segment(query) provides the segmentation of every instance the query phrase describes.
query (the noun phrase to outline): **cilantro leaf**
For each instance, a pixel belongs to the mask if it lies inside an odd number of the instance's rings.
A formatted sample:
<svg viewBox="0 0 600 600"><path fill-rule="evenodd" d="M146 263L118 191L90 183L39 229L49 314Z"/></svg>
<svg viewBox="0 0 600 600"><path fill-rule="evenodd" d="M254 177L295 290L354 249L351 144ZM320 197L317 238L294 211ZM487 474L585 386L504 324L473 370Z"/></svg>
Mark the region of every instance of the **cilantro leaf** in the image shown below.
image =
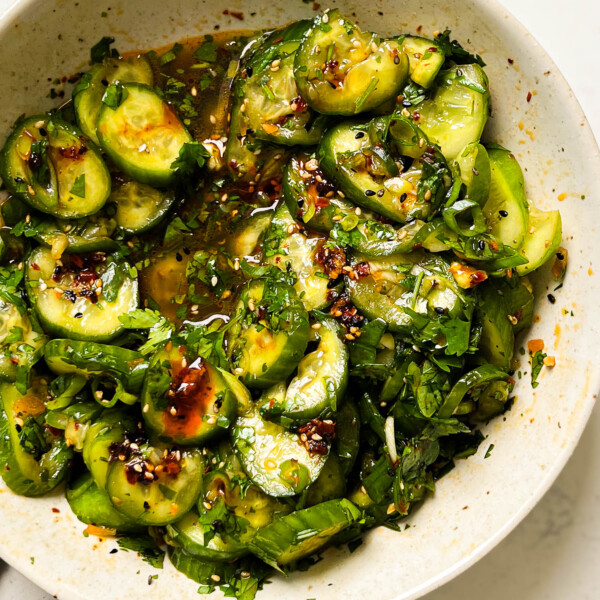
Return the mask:
<svg viewBox="0 0 600 600"><path fill-rule="evenodd" d="M217 52L218 48L213 42L207 41L202 44L194 53L194 58L201 62L215 62L217 59Z"/></svg>
<svg viewBox="0 0 600 600"><path fill-rule="evenodd" d="M542 369L544 365L544 360L548 355L541 350L538 350L531 358L531 384L534 389L540 384L537 380Z"/></svg>
<svg viewBox="0 0 600 600"><path fill-rule="evenodd" d="M109 57L116 58L120 57L118 51L110 48L111 44L116 40L112 37L105 36L90 49L91 61L93 63L101 63L103 59Z"/></svg>
<svg viewBox="0 0 600 600"><path fill-rule="evenodd" d="M451 61L459 65L470 64L475 63L484 68L486 64L478 54L473 54L464 49L459 42L450 39L451 31L447 29L435 39L437 45L439 45L444 52L446 57L446 62Z"/></svg>
<svg viewBox="0 0 600 600"><path fill-rule="evenodd" d="M127 329L149 329L147 341L139 347L139 352L145 355L151 354L168 342L171 338L174 332L174 325L157 311L146 309L138 309L126 315L120 315L119 319Z"/></svg>
<svg viewBox="0 0 600 600"><path fill-rule="evenodd" d="M108 86L102 98L102 103L108 106L112 109L115 110L125 101L128 96L128 91L119 81Z"/></svg>
<svg viewBox="0 0 600 600"><path fill-rule="evenodd" d="M183 178L195 175L203 168L210 155L201 142L193 141L184 144L179 152L178 158L171 164L171 168L178 176Z"/></svg>
<svg viewBox="0 0 600 600"><path fill-rule="evenodd" d="M183 48L182 44L175 43L173 47L159 57L159 65L163 66L175 60Z"/></svg>
<svg viewBox="0 0 600 600"><path fill-rule="evenodd" d="M163 567L165 552L160 548L152 537L148 536L133 536L129 537L122 537L116 541L120 548L125 551L134 551L146 562L156 569L162 569Z"/></svg>
<svg viewBox="0 0 600 600"><path fill-rule="evenodd" d="M72 195L82 198L85 198L85 172L76 178L74 183L70 191Z"/></svg>

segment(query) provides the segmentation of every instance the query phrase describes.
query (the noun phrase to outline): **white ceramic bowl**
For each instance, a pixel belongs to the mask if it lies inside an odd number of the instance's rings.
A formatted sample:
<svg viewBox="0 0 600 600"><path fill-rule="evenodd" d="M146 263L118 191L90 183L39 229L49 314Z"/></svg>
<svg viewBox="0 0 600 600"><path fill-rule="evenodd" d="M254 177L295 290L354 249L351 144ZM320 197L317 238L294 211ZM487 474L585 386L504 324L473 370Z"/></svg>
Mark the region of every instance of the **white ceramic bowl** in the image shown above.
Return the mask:
<svg viewBox="0 0 600 600"><path fill-rule="evenodd" d="M418 598L464 570L496 545L527 514L552 483L574 449L592 408L600 378L595 362L600 353L600 319L595 318L600 288L594 272L600 251L595 225L600 219L597 175L600 171L599 151L579 106L556 67L529 34L495 1L350 0L331 3L361 25L388 35L421 27L424 34L450 27L458 39L484 56L491 82L494 112L485 136L512 149L524 167L529 197L543 209L560 208L570 261L568 275L554 306L545 298L553 285L547 273L538 275L536 312L540 318L526 336L545 340L549 354L556 356L556 368L543 370L540 386L532 391L526 358L515 390L517 397L513 410L483 429L487 437L477 455L463 462L439 483L435 496L427 500L407 521L412 527L399 534L383 528L368 533L364 544L352 554L332 549L310 572L275 578L258 597L262 600L318 598L356 600L371 596L381 600ZM261 28L312 15L311 6L297 0L285 0L276 5L269 0L112 0L107 18L100 17L106 6L90 0L24 0L16 3L0 20L0 135L3 139L13 121L21 112L32 113L51 107L49 79L82 69L92 46L102 35L114 35L119 49L154 47L214 29ZM115 542L82 537L84 526L73 517L61 493L42 499L17 498L0 485L0 556L43 588L65 600L176 599L194 597L198 586L168 565L148 587L148 576L158 573L130 553L109 554ZM244 11L244 22L222 14L224 9ZM490 444L495 444L490 458L483 459Z"/></svg>

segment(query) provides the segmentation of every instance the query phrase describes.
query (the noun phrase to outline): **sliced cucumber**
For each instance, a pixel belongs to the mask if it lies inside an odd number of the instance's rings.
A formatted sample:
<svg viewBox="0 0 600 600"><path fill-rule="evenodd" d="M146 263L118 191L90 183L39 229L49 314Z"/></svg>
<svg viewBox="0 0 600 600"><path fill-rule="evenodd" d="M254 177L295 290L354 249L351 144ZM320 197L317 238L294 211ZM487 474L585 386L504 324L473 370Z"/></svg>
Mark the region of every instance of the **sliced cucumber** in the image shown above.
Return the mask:
<svg viewBox="0 0 600 600"><path fill-rule="evenodd" d="M84 217L97 212L105 203L110 193L111 185L109 172L96 146L77 129L71 125L54 117L49 119L45 114L25 119L18 124L8 139L0 155L0 174L6 187L34 208L57 217L69 219Z"/></svg>
<svg viewBox="0 0 600 600"><path fill-rule="evenodd" d="M324 318L319 322L320 327L313 336L318 342L316 349L304 356L298 365L298 372L291 381L286 391L282 404L275 402L274 407L281 410L283 416L295 422L306 422L314 418L330 417L344 397L348 379L348 351L343 341L341 328L335 320L330 318Z"/></svg>
<svg viewBox="0 0 600 600"><path fill-rule="evenodd" d="M219 370L227 385L235 397L237 402L237 415L243 414L252 406L252 397L250 392L246 386L236 377L227 371L220 369Z"/></svg>
<svg viewBox="0 0 600 600"><path fill-rule="evenodd" d="M162 220L175 201L175 195L171 190L164 191L156 189L148 185L134 181L127 181L113 188L108 201L116 205L115 220L120 230L127 235L136 235L144 232L152 228Z"/></svg>
<svg viewBox="0 0 600 600"><path fill-rule="evenodd" d="M205 466L200 450L196 449L176 450L169 450L163 447L155 447L147 446L126 461L116 460L109 468L107 482L107 492L113 505L121 513L142 525L161 526L177 521L192 509L201 491L202 477Z"/></svg>
<svg viewBox="0 0 600 600"><path fill-rule="evenodd" d="M228 428L236 413L237 403L234 395L227 385L220 371L203 358L187 359L181 355L178 348L174 348L169 351L163 350L155 357L146 377L141 398L143 419L149 431L161 442L171 442L187 446L197 446L223 434Z"/></svg>
<svg viewBox="0 0 600 600"><path fill-rule="evenodd" d="M483 208L489 232L506 245L517 249L521 247L524 241L528 226L528 208L525 194L524 179L522 171L515 157L510 151L498 146L488 146L488 152L491 170L491 181L489 198Z"/></svg>
<svg viewBox="0 0 600 600"><path fill-rule="evenodd" d="M381 134L387 139L389 118L379 117L368 123L344 122L334 126L325 134L317 151L320 167L329 178L335 181L346 197L356 204L397 222L404 223L408 220L428 218L442 202L451 183L451 175L443 157L435 148L417 142L415 154L419 153L408 170L400 172L395 160L382 144ZM401 117L394 117L390 122L400 122Z"/></svg>
<svg viewBox="0 0 600 600"><path fill-rule="evenodd" d="M516 267L517 273L522 276L527 274L542 266L557 252L562 240L562 223L559 211L541 211L530 204L529 211L528 229L522 246L519 252L530 262Z"/></svg>
<svg viewBox="0 0 600 600"><path fill-rule="evenodd" d="M335 9L315 18L313 26L304 38L295 56L294 71L300 94L313 109L325 114L352 115L371 110L397 95L408 75L408 58L403 52L399 52L394 43L383 40L375 34L363 32L353 23L347 20Z"/></svg>
<svg viewBox="0 0 600 600"><path fill-rule="evenodd" d="M77 518L84 523L108 529L113 529L119 533L132 533L143 532L145 528L120 513L115 509L106 492L99 487L88 472L77 479L67 487L66 497L70 507Z"/></svg>
<svg viewBox="0 0 600 600"><path fill-rule="evenodd" d="M481 67L476 64L454 66L439 73L431 99L425 100L418 105L419 118L418 123L430 139L439 145L443 154L448 161L457 157L462 149L469 144L479 142L489 114L490 99L488 78Z"/></svg>
<svg viewBox="0 0 600 600"><path fill-rule="evenodd" d="M483 207L489 199L491 180L491 170L489 157L487 151L484 146L478 143L471 143L461 150L455 159L454 165L458 167L460 178L466 189L466 193L465 197L475 202Z"/></svg>
<svg viewBox="0 0 600 600"><path fill-rule="evenodd" d="M296 275L297 279L294 287L307 311L325 308L331 301L330 297L329 278L316 258L319 249L326 241L320 237L310 237L300 231L285 204L281 204L274 215L270 228L266 235L264 252L267 256L266 262L274 265L285 272L289 269Z"/></svg>
<svg viewBox="0 0 600 600"><path fill-rule="evenodd" d="M426 89L430 87L434 82L437 75L445 62L445 54L443 50L435 41L425 38L417 36L406 35L399 39L398 42L403 52L407 54L409 61L409 70L410 78L417 84Z"/></svg>
<svg viewBox="0 0 600 600"><path fill-rule="evenodd" d="M234 229L232 237L228 237L227 242L227 249L234 257L242 257L251 256L256 254L263 236L269 227L273 217L273 211L261 211L253 214L248 218L241 221Z"/></svg>
<svg viewBox="0 0 600 600"><path fill-rule="evenodd" d="M441 258L424 256L417 252L401 254L375 259L370 259L358 254L354 257L353 264L366 263L368 267L368 275L357 279L347 278L347 285L353 303L366 315L372 319L382 318L387 324L390 330L403 333L414 333L412 311L428 315L433 320L439 319L441 315L460 316L463 310L463 303L460 291L448 270L448 266Z"/></svg>
<svg viewBox="0 0 600 600"><path fill-rule="evenodd" d="M196 512L191 511L182 519L167 526L167 533L166 540L168 544L180 547L189 555L206 561L229 562L247 554L248 550L246 545L233 539L226 539L218 533L209 538L205 533L205 525L199 522L200 517Z"/></svg>
<svg viewBox="0 0 600 600"><path fill-rule="evenodd" d="M73 101L75 113L79 126L85 135L98 145L98 139L96 133L98 118L102 105L102 98L108 86L117 81L122 83L129 82L135 82L145 84L149 86L153 86L153 77L151 65L144 55L116 59L112 58L105 58L103 62L95 65L83 77L74 90Z"/></svg>
<svg viewBox="0 0 600 600"><path fill-rule="evenodd" d="M277 497L291 496L299 493L318 478L328 454L311 453L301 442L300 435L287 430L283 427L262 417L258 405L244 415L238 418L232 431L233 445L245 471L255 484L267 494ZM285 392L285 384L279 384L264 393L259 404L269 406L272 399L274 403L283 399Z"/></svg>
<svg viewBox="0 0 600 600"><path fill-rule="evenodd" d="M26 273L26 283L28 295L44 328L57 336L75 339L106 342L116 337L124 328L118 317L127 314L138 307L138 281L130 276L128 265L122 261L118 262L113 258L100 253L88 255L64 255L61 262L54 259L49 249L40 247L31 254L27 262ZM97 281L102 281L102 287L98 286Z"/></svg>
<svg viewBox="0 0 600 600"><path fill-rule="evenodd" d="M100 375L113 377L121 381L126 389L131 392L140 392L148 366L148 364L143 355L139 352L115 346L86 341L80 341L65 339L52 339L44 348L44 357L49 368L56 374L77 374L89 378Z"/></svg>
<svg viewBox="0 0 600 600"><path fill-rule="evenodd" d="M233 315L235 320L227 333L229 361L234 371L246 385L251 387L266 388L290 375L301 359L308 343L309 333L308 314L298 297L294 289L287 285L268 280L257 279L250 282L241 290Z"/></svg>
<svg viewBox="0 0 600 600"><path fill-rule="evenodd" d="M52 249L52 253L56 258L60 258L63 252L72 253L99 252L108 252L118 249L119 243L111 238L115 231L117 224L114 218L100 212L82 219L72 220L59 219L46 221L37 227L36 239L41 243Z"/></svg>
<svg viewBox="0 0 600 600"><path fill-rule="evenodd" d="M0 298L0 380L15 381L19 367L31 368L39 359L42 355L44 345L47 339L41 331L37 322L30 319L28 312L21 313L16 306Z"/></svg>
<svg viewBox="0 0 600 600"><path fill-rule="evenodd" d="M41 418L45 411L45 402L47 395L47 385L41 380L35 380L25 394L21 394L13 384L5 383L0 384L0 475L8 487L17 494L27 496L39 496L51 492L64 478L73 454L61 435L57 436L45 427Z"/></svg>
<svg viewBox="0 0 600 600"><path fill-rule="evenodd" d="M332 452L329 456L322 471L316 481L306 489L306 501L308 506L313 506L330 500L344 498L346 491L346 481L341 462L337 455Z"/></svg>
<svg viewBox="0 0 600 600"><path fill-rule="evenodd" d="M279 569L313 553L327 544L333 536L354 523L361 517L361 512L353 503L346 499L326 501L312 507L295 512L277 519L270 525L260 530L250 545L251 551L269 565Z"/></svg>
<svg viewBox="0 0 600 600"><path fill-rule="evenodd" d="M141 84L127 83L122 85L122 101L115 109L104 102L98 118L97 132L101 147L116 165L124 172L138 182L158 187L168 187L174 180L175 172L171 168L172 163L176 160L183 145L192 141L192 138L173 110L152 88Z"/></svg>
<svg viewBox="0 0 600 600"><path fill-rule="evenodd" d="M108 471L112 456L111 447L117 446L125 442L127 431L136 431L136 422L126 414L118 410L106 409L92 422L87 427L83 440L82 457L95 482L101 490L106 490Z"/></svg>
<svg viewBox="0 0 600 600"><path fill-rule="evenodd" d="M282 29L273 31L254 52L245 69L246 76L239 80L236 98L236 108L240 111L241 127L252 131L258 139L285 145L315 145L319 140L325 128L324 117L316 115L300 96L293 73L295 53L304 36L313 24L308 20L300 20Z"/></svg>

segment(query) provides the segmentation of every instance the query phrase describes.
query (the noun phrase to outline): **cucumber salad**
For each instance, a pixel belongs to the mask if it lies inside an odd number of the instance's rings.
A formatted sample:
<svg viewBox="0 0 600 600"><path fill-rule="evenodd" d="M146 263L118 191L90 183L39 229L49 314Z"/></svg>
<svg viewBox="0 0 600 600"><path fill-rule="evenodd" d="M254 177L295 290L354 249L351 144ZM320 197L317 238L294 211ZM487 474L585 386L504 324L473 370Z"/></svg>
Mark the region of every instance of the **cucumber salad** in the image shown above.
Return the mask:
<svg viewBox="0 0 600 600"><path fill-rule="evenodd" d="M526 196L523 173L513 152L485 138L485 125L491 110L489 81L481 57L464 49L447 31L428 38L408 34L387 38L364 30L334 9L275 30L207 35L153 51L120 54L105 37L91 49L91 67L75 76L74 94L57 109L18 119L0 154L3 189L0 210L0 474L11 491L26 496L44 496L60 485L86 536L115 537L122 548L136 551L158 568L165 555L205 593L220 587L229 596L250 600L274 572L308 568L328 545L357 547L365 530L382 525L400 531L406 518L459 459L475 454L484 437L479 427L511 407L515 336L532 323L534 300L529 275L550 260L557 279L565 270L560 213L539 211Z"/></svg>

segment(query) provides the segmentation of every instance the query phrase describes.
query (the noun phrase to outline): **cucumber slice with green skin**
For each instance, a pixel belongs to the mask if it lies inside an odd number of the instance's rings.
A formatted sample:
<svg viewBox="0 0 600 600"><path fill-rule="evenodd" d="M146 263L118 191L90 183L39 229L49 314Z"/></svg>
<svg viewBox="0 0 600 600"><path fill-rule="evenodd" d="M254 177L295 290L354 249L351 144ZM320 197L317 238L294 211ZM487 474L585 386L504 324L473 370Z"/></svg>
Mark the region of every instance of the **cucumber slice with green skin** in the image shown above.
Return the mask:
<svg viewBox="0 0 600 600"><path fill-rule="evenodd" d="M121 58L105 58L102 63L94 65L82 78L75 88L73 95L73 103L77 122L83 133L95 143L98 144L96 130L99 114L102 107L102 98L108 86L117 81L122 83L129 82L135 82L145 84L149 86L153 86L153 75L151 66L144 54L133 57Z"/></svg>
<svg viewBox="0 0 600 600"><path fill-rule="evenodd" d="M236 377L227 371L220 369L218 369L225 381L227 385L234 395L237 402L237 415L244 414L251 406L253 401L251 394L247 387Z"/></svg>
<svg viewBox="0 0 600 600"><path fill-rule="evenodd" d="M201 357L188 360L180 353L178 348L169 350L161 350L148 370L141 397L142 413L147 429L161 442L170 442L188 446L196 446L207 442L224 433L235 417L237 406L236 399L219 370Z"/></svg>
<svg viewBox="0 0 600 600"><path fill-rule="evenodd" d="M28 312L21 314L16 306L0 298L0 380L15 381L19 367L24 367L28 369L34 365L42 355L44 345L47 340L46 336L40 331L37 322L30 319Z"/></svg>
<svg viewBox="0 0 600 600"><path fill-rule="evenodd" d="M126 390L133 392L140 391L149 365L141 353L121 347L86 341L80 341L65 339L52 339L44 348L44 357L49 368L56 374L78 374L89 378L100 375L111 376L121 381Z"/></svg>
<svg viewBox="0 0 600 600"><path fill-rule="evenodd" d="M134 533L143 532L145 527L138 524L133 520L126 517L117 511L112 504L106 492L99 487L90 474L86 472L67 487L66 498L72 511L78 519L84 523L108 529L113 529L119 533Z"/></svg>
<svg viewBox="0 0 600 600"><path fill-rule="evenodd" d="M528 230L519 253L528 259L528 263L516 266L516 270L519 275L523 276L537 269L547 262L559 249L562 239L562 223L559 211L541 211L530 204L529 211Z"/></svg>
<svg viewBox="0 0 600 600"><path fill-rule="evenodd" d="M361 512L353 503L346 499L328 501L309 508L298 511L277 519L270 525L260 530L250 545L251 551L269 565L279 569L313 553L327 544L335 535L361 518Z"/></svg>
<svg viewBox="0 0 600 600"><path fill-rule="evenodd" d="M488 226L488 231L505 245L518 249L523 245L528 228L528 207L525 192L525 185L522 171L515 157L510 151L496 145L487 147L490 162L491 174L491 181L489 197L482 209Z"/></svg>
<svg viewBox="0 0 600 600"><path fill-rule="evenodd" d="M124 462L120 460L113 462L109 468L107 480L107 492L112 503L118 511L141 525L156 526L163 526L178 520L192 509L201 491L205 464L199 449L169 450L162 447L147 446L136 452Z"/></svg>
<svg viewBox="0 0 600 600"><path fill-rule="evenodd" d="M434 82L437 75L445 62L445 54L441 47L434 41L429 39L417 36L406 35L398 39L398 44L404 53L408 56L409 64L409 74L411 79L417 84L426 89L430 87Z"/></svg>
<svg viewBox="0 0 600 600"><path fill-rule="evenodd" d="M250 128L258 139L285 145L314 145L318 143L326 125L324 117L315 114L300 96L293 73L295 54L304 36L313 24L311 20L301 20L282 29L276 30L255 50L244 71L245 77L238 76L238 95L235 99L239 106L242 131Z"/></svg>
<svg viewBox="0 0 600 600"><path fill-rule="evenodd" d="M333 447L333 452L338 456L340 464L344 477L347 477L352 470L356 461L359 452L360 442L360 416L357 408L353 400L347 397L342 406L338 410L336 416L336 436Z"/></svg>
<svg viewBox="0 0 600 600"><path fill-rule="evenodd" d="M25 395L20 393L12 383L0 383L0 475L8 487L16 494L33 497L43 495L51 491L64 479L73 454L62 437L53 435L39 420L45 411L45 402L47 395L47 385L40 380L34 380Z"/></svg>
<svg viewBox="0 0 600 600"><path fill-rule="evenodd" d="M208 539L205 533L205 525L199 522L199 515L192 510L183 519L167 526L166 542L170 545L178 546L189 555L201 560L220 562L229 562L248 554L247 546L231 538L225 539L218 533Z"/></svg>
<svg viewBox="0 0 600 600"><path fill-rule="evenodd" d="M287 378L295 369L303 355L309 340L309 331L308 314L294 289L287 285L266 279L258 279L249 282L241 290L233 315L235 322L229 329L227 335L227 345L229 358L232 368L246 386L264 388Z"/></svg>
<svg viewBox="0 0 600 600"><path fill-rule="evenodd" d="M356 205L340 197L336 192L336 186L328 180L319 167L314 155L298 154L291 157L284 170L282 188L286 205L292 217L302 222L309 228L319 232L328 233L335 225L334 217L344 217L355 213Z"/></svg>
<svg viewBox="0 0 600 600"><path fill-rule="evenodd" d="M381 318L386 322L391 331L408 334L413 333L413 318L406 309L428 315L432 320L439 319L441 315L460 316L463 312L463 305L461 293L448 270L448 265L439 257L427 257L417 252L409 254L400 254L375 259L356 254L353 259L353 266L363 263L368 264L368 275L359 279L347 279L346 283L352 302L366 315L371 319Z"/></svg>
<svg viewBox="0 0 600 600"><path fill-rule="evenodd" d="M260 413L259 406L255 405L252 410L237 419L232 430L232 442L245 471L255 484L267 494L276 497L292 496L299 493L318 478L328 454L312 453L303 445L299 434L289 431L280 425L264 419ZM259 404L269 406L271 400L281 402L284 398L286 386L282 382L264 393Z"/></svg>
<svg viewBox="0 0 600 600"><path fill-rule="evenodd" d="M0 175L7 188L34 208L60 218L73 219L91 215L103 207L110 193L111 185L109 172L96 146L75 127L58 119L41 115L28 118L17 125L7 141L0 155Z"/></svg>
<svg viewBox="0 0 600 600"><path fill-rule="evenodd" d="M116 204L115 220L120 230L128 236L140 234L150 229L159 223L165 216L175 201L175 195L173 191L169 190L164 191L136 181L128 181L114 187L108 202Z"/></svg>
<svg viewBox="0 0 600 600"><path fill-rule="evenodd" d="M394 43L383 40L376 34L360 31L356 25L343 18L339 11L335 9L315 18L312 28L308 31L296 53L294 65L294 73L300 94L313 109L324 114L352 115L371 110L397 95L408 75L408 58L403 52L399 52Z"/></svg>
<svg viewBox="0 0 600 600"><path fill-rule="evenodd" d="M12 227L24 219L25 219L27 214L30 214L30 206L18 196L14 195L9 195L6 199L0 200L0 215L5 225L9 227Z"/></svg>
<svg viewBox="0 0 600 600"><path fill-rule="evenodd" d="M128 414L108 408L89 424L83 438L82 457L94 480L101 490L106 490L108 472L111 459L111 453L110 449L113 444L118 445L125 441L127 430L135 431L136 423Z"/></svg>
<svg viewBox="0 0 600 600"><path fill-rule="evenodd" d="M321 237L310 237L301 232L285 204L281 204L273 217L270 228L266 235L263 247L267 263L275 266L285 272L290 268L297 278L294 288L307 310L322 309L331 304L330 281L318 259L319 250L326 241Z"/></svg>
<svg viewBox="0 0 600 600"><path fill-rule="evenodd" d="M348 350L342 339L341 328L335 320L330 318L324 318L320 321L318 330L311 330L318 343L317 348L304 356L298 365L298 371L287 388L283 402L275 402L273 410L281 411L283 417L297 423L304 423L314 418L330 417L344 397L348 381Z"/></svg>
<svg viewBox="0 0 600 600"><path fill-rule="evenodd" d="M514 329L508 317L514 315L504 297L494 285L481 285L479 291L479 316L482 322L482 332L479 344L479 351L488 362L504 369L509 369L514 351Z"/></svg>
<svg viewBox="0 0 600 600"><path fill-rule="evenodd" d="M59 259L62 253L108 252L118 249L119 243L111 238L117 227L117 221L102 211L83 219L71 220L58 219L46 221L38 226L36 238L40 243L52 249L53 255Z"/></svg>
<svg viewBox="0 0 600 600"><path fill-rule="evenodd" d="M268 229L271 223L273 216L273 211L261 211L252 214L237 225L232 232L232 237L228 238L227 243L227 250L234 256L239 257L243 257L255 255L259 249L259 245L265 233Z"/></svg>
<svg viewBox="0 0 600 600"><path fill-rule="evenodd" d="M174 111L152 88L142 84L127 83L122 85L123 97L121 104L114 108L103 103L98 119L97 132L101 147L116 165L125 173L138 182L157 187L167 187L174 182L175 174L170 165L176 160L183 145L192 141L190 134L176 115Z"/></svg>
<svg viewBox="0 0 600 600"><path fill-rule="evenodd" d="M118 336L124 329L118 317L138 308L138 280L131 278L128 264L101 253L83 255L63 255L61 262L54 259L50 250L40 247L31 254L27 262L25 277L28 295L44 329L59 337L102 342L107 342ZM96 285L97 280L103 281L102 288Z"/></svg>
<svg viewBox="0 0 600 600"><path fill-rule="evenodd" d="M489 199L491 180L491 170L489 157L487 151L484 146L478 143L473 143L466 146L455 158L454 165L458 167L460 178L466 189L466 193L465 197L475 202L483 207Z"/></svg>
<svg viewBox="0 0 600 600"><path fill-rule="evenodd" d="M361 207L375 212L396 222L404 223L408 220L428 218L442 202L451 183L451 175L443 157L436 149L425 144L417 145L420 154L407 171L400 173L396 164L383 149L378 123L387 131L387 124L401 119L379 117L370 122L343 122L329 129L323 138L317 152L320 167L327 176L337 184L347 198Z"/></svg>
<svg viewBox="0 0 600 600"><path fill-rule="evenodd" d="M308 506L314 506L330 500L344 498L346 491L346 481L341 462L337 455L331 452L317 480L310 486L306 489L306 502Z"/></svg>
<svg viewBox="0 0 600 600"><path fill-rule="evenodd" d="M418 125L432 141L439 145L443 154L448 161L456 158L462 149L469 144L479 142L489 115L490 99L488 78L482 68L476 64L454 66L447 70L441 71L436 80L432 96L418 105L419 118Z"/></svg>

